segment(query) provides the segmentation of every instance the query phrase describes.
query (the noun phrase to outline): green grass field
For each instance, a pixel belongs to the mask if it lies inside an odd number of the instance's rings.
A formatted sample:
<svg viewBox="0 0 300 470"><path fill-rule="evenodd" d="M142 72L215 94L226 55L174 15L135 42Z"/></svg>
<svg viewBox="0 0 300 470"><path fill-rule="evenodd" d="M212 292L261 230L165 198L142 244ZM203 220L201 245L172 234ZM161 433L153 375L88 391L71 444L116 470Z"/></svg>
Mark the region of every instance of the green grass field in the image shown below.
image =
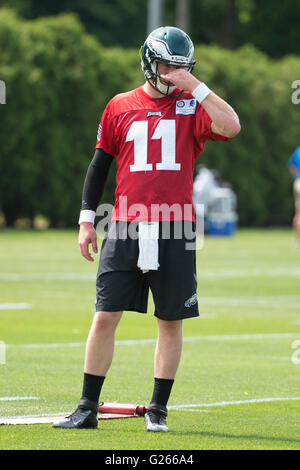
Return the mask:
<svg viewBox="0 0 300 470"><path fill-rule="evenodd" d="M300 358L300 347L293 349L293 343L300 338L300 251L295 250L293 234L290 230L240 230L234 238L206 238L203 249L197 252L198 291L201 317L184 321L185 339L182 360L169 403L169 434L145 433L143 418L101 421L97 430L54 430L51 424L0 426L0 449L102 449L127 450L270 449L300 449L300 366L294 358ZM6 417L59 414L73 411L81 394L85 342L94 312L94 282L98 261L90 264L81 257L77 245L77 231L19 231L1 230L0 236L0 339L6 346L6 363L0 366L0 417ZM153 354L155 346L156 328L152 298L148 300L148 316L126 311L118 328L114 361L101 394L102 400L143 404L147 405L152 394L153 376ZM9 397L34 397L27 400L8 400Z"/></svg>

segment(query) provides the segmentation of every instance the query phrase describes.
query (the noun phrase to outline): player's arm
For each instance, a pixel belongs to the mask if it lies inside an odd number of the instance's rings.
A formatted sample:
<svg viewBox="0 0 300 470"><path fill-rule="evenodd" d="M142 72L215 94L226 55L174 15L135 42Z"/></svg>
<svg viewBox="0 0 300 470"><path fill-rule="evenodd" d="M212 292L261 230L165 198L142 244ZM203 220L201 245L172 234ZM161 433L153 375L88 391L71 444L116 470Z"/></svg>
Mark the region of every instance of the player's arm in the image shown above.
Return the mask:
<svg viewBox="0 0 300 470"><path fill-rule="evenodd" d="M231 106L225 101L206 87L204 83L200 81L190 73L182 68L174 69L167 74L160 76L165 80L186 91L190 91L201 104L212 120L211 127L212 132L219 134L225 137L233 137L238 134L241 128L238 116Z"/></svg>
<svg viewBox="0 0 300 470"><path fill-rule="evenodd" d="M98 204L103 194L105 184L113 158L101 149L96 149L94 156L88 168L83 187L82 204L79 222L80 226L79 237L78 241L81 253L83 257L90 261L94 261L94 260L89 251L89 245L92 244L93 251L97 254L97 235L94 226L94 221Z"/></svg>
<svg viewBox="0 0 300 470"><path fill-rule="evenodd" d="M201 104L211 118L212 119L211 128L212 132L226 137L231 138L235 136L239 133L241 128L238 116L231 106L225 101L213 92L211 92L201 103Z"/></svg>

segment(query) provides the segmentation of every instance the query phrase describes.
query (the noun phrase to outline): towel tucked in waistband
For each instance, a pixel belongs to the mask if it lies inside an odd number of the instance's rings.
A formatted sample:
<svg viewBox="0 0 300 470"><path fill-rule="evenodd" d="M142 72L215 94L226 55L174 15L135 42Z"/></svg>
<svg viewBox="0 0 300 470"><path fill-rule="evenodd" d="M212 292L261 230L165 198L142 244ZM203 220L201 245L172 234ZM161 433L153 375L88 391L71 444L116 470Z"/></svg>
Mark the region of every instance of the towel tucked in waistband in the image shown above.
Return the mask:
<svg viewBox="0 0 300 470"><path fill-rule="evenodd" d="M139 222L138 226L139 240L139 256L137 266L144 272L151 270L157 270L159 266L158 259L158 249L159 227L159 222Z"/></svg>

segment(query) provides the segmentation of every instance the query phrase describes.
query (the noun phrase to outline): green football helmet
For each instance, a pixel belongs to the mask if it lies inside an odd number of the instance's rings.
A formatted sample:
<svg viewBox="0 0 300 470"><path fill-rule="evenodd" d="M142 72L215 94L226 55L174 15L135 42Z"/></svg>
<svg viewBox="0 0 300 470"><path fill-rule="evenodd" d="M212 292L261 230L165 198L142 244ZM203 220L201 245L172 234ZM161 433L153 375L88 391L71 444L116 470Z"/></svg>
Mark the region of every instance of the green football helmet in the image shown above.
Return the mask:
<svg viewBox="0 0 300 470"><path fill-rule="evenodd" d="M158 62L164 62L164 63L184 68L191 73L196 63L194 59L194 48L193 43L188 35L183 31L178 28L166 26L158 28L150 33L140 51L141 57L141 63L143 72L146 79L150 85L164 95L168 95L174 91L175 86L165 85L161 83L158 72Z"/></svg>

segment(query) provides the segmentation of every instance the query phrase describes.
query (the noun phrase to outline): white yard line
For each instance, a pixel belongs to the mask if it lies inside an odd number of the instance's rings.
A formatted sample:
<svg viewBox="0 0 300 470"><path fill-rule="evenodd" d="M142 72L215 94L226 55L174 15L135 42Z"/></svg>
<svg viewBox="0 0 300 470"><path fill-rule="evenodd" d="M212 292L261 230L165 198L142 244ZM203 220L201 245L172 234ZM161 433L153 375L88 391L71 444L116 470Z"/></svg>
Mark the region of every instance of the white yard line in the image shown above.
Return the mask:
<svg viewBox="0 0 300 470"><path fill-rule="evenodd" d="M180 411L199 412L208 412L208 410L202 410L198 408L217 407L222 407L227 406L248 404L259 403L274 402L283 401L293 401L300 400L300 397L267 397L269 398L253 399L249 400L227 401L218 402L212 403L188 404L176 405L168 406L168 410ZM0 424L22 424L51 423L60 416L65 416L69 413L63 413L54 413L46 415L45 414L37 415L28 415L9 417L0 417Z"/></svg>
<svg viewBox="0 0 300 470"><path fill-rule="evenodd" d="M282 356L283 357L278 356L278 357L276 356L271 357L272 360L279 361L291 361L292 363L291 356L290 357L286 357Z"/></svg>
<svg viewBox="0 0 300 470"><path fill-rule="evenodd" d="M181 409L177 410L176 408L176 411L192 412L203 413L209 413L210 411L211 410L197 409ZM175 411L175 408L174 409Z"/></svg>
<svg viewBox="0 0 300 470"><path fill-rule="evenodd" d="M216 335L212 336L188 337L184 338L184 341L189 342L206 340L213 341L235 340L252 339L268 339L287 338L300 337L300 332L298 333L278 333L252 334L230 335Z"/></svg>
<svg viewBox="0 0 300 470"><path fill-rule="evenodd" d="M212 280L228 278L254 277L289 277L296 278L300 277L300 267L283 267L281 268L275 268L273 269L265 268L231 269L222 269L214 271L204 270L199 269L198 278L200 278L208 280Z"/></svg>
<svg viewBox="0 0 300 470"><path fill-rule="evenodd" d="M0 397L0 401L11 401L28 400L38 400L41 398L37 397L32 397L28 396L30 397Z"/></svg>
<svg viewBox="0 0 300 470"><path fill-rule="evenodd" d="M191 411L196 408L209 407L215 407L246 404L257 403L273 402L280 401L289 401L300 400L300 397L273 397L275 398L270 398L252 399L248 400L230 401L226 401L211 403L191 404L187 404L168 406L168 409L173 410L184 410L191 409Z"/></svg>
<svg viewBox="0 0 300 470"><path fill-rule="evenodd" d="M5 345L7 349L50 349L63 348L63 347L67 348L80 347L85 346L85 343L81 342L78 342L74 343L58 343L38 344L7 344Z"/></svg>
<svg viewBox="0 0 300 470"><path fill-rule="evenodd" d="M254 296L220 297L203 297L199 296L199 304L203 306L204 305L238 307L243 306L267 308L278 308L282 309L282 307L295 308L299 308L300 296Z"/></svg>
<svg viewBox="0 0 300 470"><path fill-rule="evenodd" d="M5 418L0 417L0 425L20 425L41 424L51 424L55 421L59 419L63 415L48 416L50 415L46 416L26 417L15 418L15 417L11 418L3 417Z"/></svg>
<svg viewBox="0 0 300 470"><path fill-rule="evenodd" d="M32 308L32 305L28 303L0 303L0 310L9 310L24 309L28 309Z"/></svg>
<svg viewBox="0 0 300 470"><path fill-rule="evenodd" d="M202 306L215 306L244 307L253 307L282 309L283 307L294 308L299 308L300 296L283 296L271 297L264 296L242 297L203 297L199 296L199 304ZM0 303L0 310L7 310L30 309L32 308L32 304L19 302L20 303L10 303ZM200 314L201 318L215 317L215 314L205 313ZM295 323L299 324L300 320L296 320Z"/></svg>
<svg viewBox="0 0 300 470"><path fill-rule="evenodd" d="M253 277L277 277L300 278L300 268L298 267L285 266L278 268L258 268L236 269L229 269L211 270L199 269L198 276L199 279L213 280L230 278ZM88 281L96 279L96 275L94 272L90 273L56 272L50 273L40 272L30 272L26 273L0 273L0 280L7 281L57 281L61 280L68 281Z"/></svg>
<svg viewBox="0 0 300 470"><path fill-rule="evenodd" d="M13 282L18 281L81 281L87 281L96 280L96 274L94 273L60 273L35 273L29 272L28 274L24 273L20 274L16 273L10 273L0 274L0 280L5 281L11 281Z"/></svg>
<svg viewBox="0 0 300 470"><path fill-rule="evenodd" d="M291 338L295 338L300 337L300 332L296 333L277 333L255 334L229 335L202 336L194 337L185 337L184 342L213 341L228 341L235 340L268 339ZM38 344L6 344L6 348L20 349L39 349L64 348L80 347L85 346L86 343L82 342L73 342L69 343L60 343ZM119 346L143 345L147 344L151 344L156 342L156 338L147 339L117 340L115 344Z"/></svg>

